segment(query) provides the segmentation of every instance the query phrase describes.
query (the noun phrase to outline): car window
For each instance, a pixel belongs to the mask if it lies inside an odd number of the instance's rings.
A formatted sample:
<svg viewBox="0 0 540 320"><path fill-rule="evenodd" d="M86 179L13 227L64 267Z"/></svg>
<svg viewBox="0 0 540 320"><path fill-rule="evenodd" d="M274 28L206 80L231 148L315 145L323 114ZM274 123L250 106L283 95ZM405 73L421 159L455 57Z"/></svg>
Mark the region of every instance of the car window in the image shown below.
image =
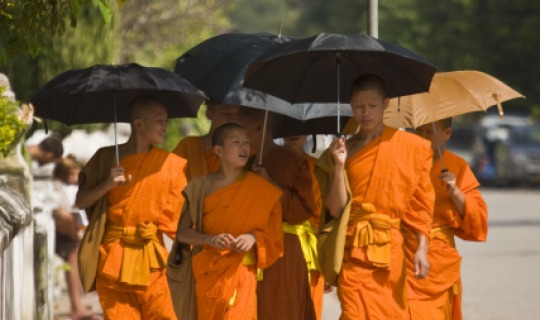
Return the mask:
<svg viewBox="0 0 540 320"><path fill-rule="evenodd" d="M513 129L512 136L512 141L514 144L527 145L540 145L540 126L525 126L523 127L517 127Z"/></svg>

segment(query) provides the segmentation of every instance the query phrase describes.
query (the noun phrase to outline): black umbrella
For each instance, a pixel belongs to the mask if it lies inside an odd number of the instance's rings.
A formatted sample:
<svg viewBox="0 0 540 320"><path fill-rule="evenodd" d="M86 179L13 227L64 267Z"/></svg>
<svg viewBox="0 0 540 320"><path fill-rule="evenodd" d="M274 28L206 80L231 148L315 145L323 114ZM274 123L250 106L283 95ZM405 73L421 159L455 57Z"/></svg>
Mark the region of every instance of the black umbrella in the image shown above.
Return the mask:
<svg viewBox="0 0 540 320"><path fill-rule="evenodd" d="M205 97L198 89L180 76L174 73L160 68L144 67L134 63L122 65L96 65L90 68L67 71L58 75L50 81L38 92L32 97L31 101L35 108L35 115L44 118L59 121L68 125L79 124L98 123L129 122L129 113L128 106L133 99L141 95L151 95L160 99L165 104L170 118L181 117L195 117L200 106Z"/></svg>
<svg viewBox="0 0 540 320"><path fill-rule="evenodd" d="M35 108L35 115L44 118L59 121L68 125L95 123L115 123L115 144L116 142L116 122L129 122L129 105L134 98L143 95L153 95L166 105L169 118L182 117L195 117L199 108L205 97L197 88L177 74L160 68L144 67L134 63L122 65L97 65L84 69L66 71L57 76L46 84L31 100Z"/></svg>
<svg viewBox="0 0 540 320"><path fill-rule="evenodd" d="M350 101L350 84L359 76L369 74L377 75L384 80L390 97L408 95L429 90L429 86L436 69L431 63L405 48L379 40L366 35L350 35L328 34L323 33L309 38L294 40L276 46L248 68L245 79L245 86L254 89L266 92L292 103L324 103L335 102L340 103ZM341 111L339 107L336 114L340 115Z"/></svg>
<svg viewBox="0 0 540 320"><path fill-rule="evenodd" d="M331 108L327 105L308 103L294 105L266 93L244 87L244 77L248 66L277 45L289 42L292 38L263 33L250 34L236 33L229 33L219 35L204 41L192 48L177 59L175 71L203 91L210 99L223 104L238 105L267 110L301 120L331 116L335 116L335 108Z"/></svg>

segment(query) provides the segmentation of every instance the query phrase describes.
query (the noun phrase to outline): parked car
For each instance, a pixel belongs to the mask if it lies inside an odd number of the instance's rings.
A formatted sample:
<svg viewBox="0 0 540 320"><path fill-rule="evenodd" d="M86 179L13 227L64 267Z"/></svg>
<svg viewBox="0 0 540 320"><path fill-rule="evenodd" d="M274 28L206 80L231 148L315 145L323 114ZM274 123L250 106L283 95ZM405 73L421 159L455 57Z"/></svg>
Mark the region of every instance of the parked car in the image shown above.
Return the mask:
<svg viewBox="0 0 540 320"><path fill-rule="evenodd" d="M480 181L490 183L503 183L505 178L499 179L496 164L497 160L495 150L497 145L504 142L508 137L509 131L512 128L528 126L532 125L531 119L520 116L506 116L501 119L496 115L486 115L479 121L477 125L473 127L474 133L472 148L472 156L469 163L475 174Z"/></svg>
<svg viewBox="0 0 540 320"><path fill-rule="evenodd" d="M494 160L496 175L496 181L501 184L506 185L523 182L540 183L540 125L528 125L524 126L515 126L500 129L503 137L495 144L494 151Z"/></svg>

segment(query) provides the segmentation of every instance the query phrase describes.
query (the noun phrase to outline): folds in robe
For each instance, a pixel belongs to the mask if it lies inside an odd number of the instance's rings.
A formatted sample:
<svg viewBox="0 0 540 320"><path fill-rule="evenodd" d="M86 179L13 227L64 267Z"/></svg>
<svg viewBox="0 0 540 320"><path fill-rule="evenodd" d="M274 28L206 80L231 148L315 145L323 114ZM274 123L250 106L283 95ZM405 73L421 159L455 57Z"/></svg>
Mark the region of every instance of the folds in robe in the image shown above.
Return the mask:
<svg viewBox="0 0 540 320"><path fill-rule="evenodd" d="M100 257L98 274L108 285L129 290L143 289L149 284L152 271L164 269L168 253L163 244L163 233L174 238L180 213L183 203L182 190L187 183L184 174L185 160L173 154L157 148L152 148L149 152L131 155L121 160L120 166L124 168L126 176L131 174L132 180L128 183L116 186L106 195L108 204L106 232L100 248Z"/></svg>
<svg viewBox="0 0 540 320"><path fill-rule="evenodd" d="M311 296L307 265L298 235L289 233L284 233L284 256L264 272L264 279L258 283L257 291L258 299L258 316L260 320L271 319L316 319L313 303ZM263 166L272 180L279 185L283 192L282 201L282 210L283 221L292 226L302 225L313 216L315 209L311 173L308 163L304 156L284 147L276 146L263 158Z"/></svg>
<svg viewBox="0 0 540 320"><path fill-rule="evenodd" d="M188 182L198 177L207 175L216 171L220 168L219 160L212 150L207 152L204 145L204 141L202 136L190 136L181 140L173 152L188 161L186 168L186 175Z"/></svg>
<svg viewBox="0 0 540 320"><path fill-rule="evenodd" d="M206 196L204 203L202 226L204 234L213 234L230 233L234 238L242 234L253 233L256 238L256 243L251 251L245 254L240 254L230 250L222 250L210 247L205 248L193 258L193 271L196 287L197 315L199 319L243 319L250 320L256 318L256 296L257 268L265 269L274 263L283 253L283 235L280 199L282 192L262 178L249 172L243 179Z"/></svg>
<svg viewBox="0 0 540 320"><path fill-rule="evenodd" d="M428 236L430 231L434 194L429 176L432 160L432 152L428 142L411 134L386 127L380 136L349 157L345 165L350 201L340 218L340 223L346 224L343 264L339 269L338 294L342 305L343 319L405 319L405 261L401 229L405 228ZM334 170L328 150L317 164L321 183L328 181L326 177ZM330 248L320 248L325 252L332 252L336 242L327 241L322 245Z"/></svg>
<svg viewBox="0 0 540 320"><path fill-rule="evenodd" d="M454 236L458 236L464 240L477 241L485 241L487 236L487 206L478 190L479 184L468 165L463 159L448 151L444 151L443 158L446 168L456 176L456 184L465 196L465 204L464 215L462 219L456 210L444 184L439 179L442 168L441 160L436 160L431 171L431 179L435 190L436 196L431 235L431 240L429 244L428 259L430 263L430 271L426 279L415 279L413 272L413 260L416 244L414 235L406 234L408 270L409 274L408 283L409 289L408 296L412 319L461 319L461 290L460 269L461 257L455 247Z"/></svg>

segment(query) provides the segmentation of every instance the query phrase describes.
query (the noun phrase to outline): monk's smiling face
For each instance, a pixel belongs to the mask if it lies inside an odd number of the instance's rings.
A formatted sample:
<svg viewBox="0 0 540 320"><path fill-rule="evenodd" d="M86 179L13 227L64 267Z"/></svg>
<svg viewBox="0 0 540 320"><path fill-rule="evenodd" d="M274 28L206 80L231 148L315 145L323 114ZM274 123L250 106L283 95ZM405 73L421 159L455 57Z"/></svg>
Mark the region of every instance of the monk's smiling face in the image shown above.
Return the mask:
<svg viewBox="0 0 540 320"><path fill-rule="evenodd" d="M242 128L233 128L226 130L224 139L222 144L214 145L214 151L219 158L223 164L227 163L232 165L236 167L244 167L248 160L250 152L249 140L247 134L246 130Z"/></svg>
<svg viewBox="0 0 540 320"><path fill-rule="evenodd" d="M158 104L153 104L148 106L147 106L140 112L140 116L134 121L135 128L142 137L149 142L153 144L162 144L167 130L168 120L168 115L165 106Z"/></svg>
<svg viewBox="0 0 540 320"><path fill-rule="evenodd" d="M383 115L388 105L388 99L378 90L370 89L368 90L364 90L354 91L352 95L350 104L353 112L353 116L360 126L361 130L367 132L374 130L382 124L383 119Z"/></svg>

